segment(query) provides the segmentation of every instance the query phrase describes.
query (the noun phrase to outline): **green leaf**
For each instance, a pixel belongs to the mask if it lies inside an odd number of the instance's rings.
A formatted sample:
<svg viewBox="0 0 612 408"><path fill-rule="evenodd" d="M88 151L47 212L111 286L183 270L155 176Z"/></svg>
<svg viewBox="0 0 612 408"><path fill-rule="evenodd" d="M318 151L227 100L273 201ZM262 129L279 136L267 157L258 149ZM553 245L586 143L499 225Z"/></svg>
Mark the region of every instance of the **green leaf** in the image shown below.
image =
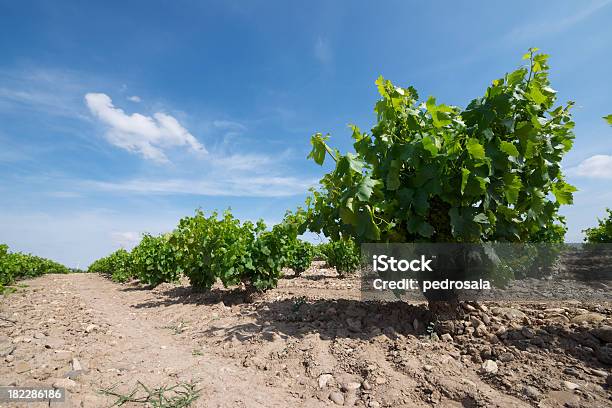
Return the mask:
<svg viewBox="0 0 612 408"><path fill-rule="evenodd" d="M433 137L427 136L422 139L423 148L429 152L432 156L436 156L438 153L438 148Z"/></svg>
<svg viewBox="0 0 612 408"><path fill-rule="evenodd" d="M329 138L329 135L323 137L321 133L317 133L311 137L311 141L312 149L307 158L312 158L317 164L321 165L324 163L325 157L327 150L326 142Z"/></svg>
<svg viewBox="0 0 612 408"><path fill-rule="evenodd" d="M503 141L500 144L500 150L512 157L517 157L519 156L519 152L515 145L509 142Z"/></svg>
<svg viewBox="0 0 612 408"><path fill-rule="evenodd" d="M462 168L461 171L462 171L461 188L461 194L463 194L469 178L470 172L471 171L465 168Z"/></svg>
<svg viewBox="0 0 612 408"><path fill-rule="evenodd" d="M605 119L608 124L611 125L612 125L612 114L605 116L602 118Z"/></svg>
<svg viewBox="0 0 612 408"><path fill-rule="evenodd" d="M562 205L569 204L573 204L573 192L577 191L577 188L569 184L564 181L557 181L553 186L552 190L555 197L558 203Z"/></svg>
<svg viewBox="0 0 612 408"><path fill-rule="evenodd" d="M522 187L522 183L520 178L516 174L506 173L503 178L505 184L504 187L504 193L507 201L511 204L516 204L518 200L519 194Z"/></svg>
<svg viewBox="0 0 612 408"><path fill-rule="evenodd" d="M485 152L484 148L477 139L473 138L469 138L467 141L467 146L466 146L469 153L473 158L481 160L485 158Z"/></svg>
<svg viewBox="0 0 612 408"><path fill-rule="evenodd" d="M392 191L397 190L400 186L400 180L399 178L401 162L398 160L392 160L390 166L389 171L387 175L386 183L387 189Z"/></svg>
<svg viewBox="0 0 612 408"><path fill-rule="evenodd" d="M375 187L380 184L380 181L371 179L369 176L364 176L361 180L357 186L356 196L359 200L364 202L368 201Z"/></svg>

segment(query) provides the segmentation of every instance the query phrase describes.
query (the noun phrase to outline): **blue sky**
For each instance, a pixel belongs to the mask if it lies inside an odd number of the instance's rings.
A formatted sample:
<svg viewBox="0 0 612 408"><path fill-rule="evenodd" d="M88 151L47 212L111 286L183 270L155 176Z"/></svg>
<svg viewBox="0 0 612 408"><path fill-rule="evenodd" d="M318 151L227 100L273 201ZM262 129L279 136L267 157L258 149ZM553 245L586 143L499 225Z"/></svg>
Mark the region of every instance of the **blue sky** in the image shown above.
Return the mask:
<svg viewBox="0 0 612 408"><path fill-rule="evenodd" d="M570 226L568 240L576 241L612 201L612 129L600 118L612 112L612 1L415 2L321 1L147 1L124 2L20 1L0 2L0 240L16 250L28 251L81 267L121 246L132 246L142 232L156 233L172 229L180 217L192 214L195 208L210 210L231 207L240 218L279 221L284 213L302 203L308 189L325 171L306 159L312 132L331 132L334 143L346 151L350 146L349 122L368 130L374 123L373 106L377 98L374 80L381 74L401 86L415 85L422 97L436 95L438 102L463 106L482 93L490 81L519 66L525 49L534 46L551 55L551 80L561 102L575 100L576 145L563 164L578 189L573 207L563 208Z"/></svg>

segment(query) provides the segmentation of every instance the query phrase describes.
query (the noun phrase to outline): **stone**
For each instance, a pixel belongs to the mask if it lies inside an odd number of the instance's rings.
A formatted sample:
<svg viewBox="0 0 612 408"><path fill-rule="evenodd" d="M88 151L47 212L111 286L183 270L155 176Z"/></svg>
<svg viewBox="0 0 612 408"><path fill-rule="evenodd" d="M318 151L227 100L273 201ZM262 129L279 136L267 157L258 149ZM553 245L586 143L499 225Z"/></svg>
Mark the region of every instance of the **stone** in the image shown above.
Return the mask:
<svg viewBox="0 0 612 408"><path fill-rule="evenodd" d="M98 326L94 324L91 324L87 326L85 330L86 333L90 333L98 329Z"/></svg>
<svg viewBox="0 0 612 408"><path fill-rule="evenodd" d="M83 371L81 370L70 370L63 376L70 379L74 379L78 377L83 374Z"/></svg>
<svg viewBox="0 0 612 408"><path fill-rule="evenodd" d="M31 366L26 362L24 361L20 361L15 364L15 368L14 369L16 373L21 374L19 373L24 373L31 370Z"/></svg>
<svg viewBox="0 0 612 408"><path fill-rule="evenodd" d="M331 401L338 405L344 405L344 397L342 393L335 391L330 393L329 398Z"/></svg>
<svg viewBox="0 0 612 408"><path fill-rule="evenodd" d="M347 318L346 321L347 326L350 331L355 332L360 332L362 329L362 324L360 319L358 318Z"/></svg>
<svg viewBox="0 0 612 408"><path fill-rule="evenodd" d="M606 371L602 370L595 369L591 369L591 374L595 375L595 376L604 378L608 376L608 374Z"/></svg>
<svg viewBox="0 0 612 408"><path fill-rule="evenodd" d="M597 359L601 362L610 365L612 365L612 344L610 344L600 347L597 353Z"/></svg>
<svg viewBox="0 0 612 408"><path fill-rule="evenodd" d="M382 405L376 401L371 401L368 403L368 407L371 408L378 408Z"/></svg>
<svg viewBox="0 0 612 408"><path fill-rule="evenodd" d="M594 313L590 312L592 313L586 313L576 316L570 320L573 323L579 324L584 322L589 323L598 323L604 320L605 318L604 316L598 313Z"/></svg>
<svg viewBox="0 0 612 408"><path fill-rule="evenodd" d="M63 388L69 391L71 391L75 389L78 385L78 383L68 378L61 378L63 379L58 379L53 382L52 386L55 388Z"/></svg>
<svg viewBox="0 0 612 408"><path fill-rule="evenodd" d="M481 320L476 317L472 316L470 320L472 327L477 328L485 324L481 321Z"/></svg>
<svg viewBox="0 0 612 408"><path fill-rule="evenodd" d="M525 338L529 339L533 339L536 335L536 331L529 327L525 326L521 329L521 333Z"/></svg>
<svg viewBox="0 0 612 408"><path fill-rule="evenodd" d="M492 374L494 374L498 372L498 367L496 362L492 360L485 360L482 365L481 367L481 371L485 373Z"/></svg>
<svg viewBox="0 0 612 408"><path fill-rule="evenodd" d="M16 348L16 346L10 342L2 342L4 343L0 343L0 357L5 357L12 354L13 352Z"/></svg>
<svg viewBox="0 0 612 408"><path fill-rule="evenodd" d="M72 361L72 369L75 371L82 371L83 369L82 365L81 364L77 358L73 358Z"/></svg>
<svg viewBox="0 0 612 408"><path fill-rule="evenodd" d="M361 384L358 382L343 382L341 386L341 390L345 392L353 392L361 388Z"/></svg>
<svg viewBox="0 0 612 408"><path fill-rule="evenodd" d="M362 388L365 390L371 390L372 388L370 383L366 380L365 379L362 383Z"/></svg>
<svg viewBox="0 0 612 408"><path fill-rule="evenodd" d="M535 400L539 400L541 397L541 392L536 388L532 386L525 386L523 389L523 394L527 396L529 398Z"/></svg>
<svg viewBox="0 0 612 408"><path fill-rule="evenodd" d="M11 354L10 354L5 357L5 361L8 363L13 362L15 360L15 356Z"/></svg>
<svg viewBox="0 0 612 408"><path fill-rule="evenodd" d="M563 386L569 390L575 390L579 388L579 385L575 383L568 381L562 381Z"/></svg>
<svg viewBox="0 0 612 408"><path fill-rule="evenodd" d="M33 337L36 339L44 339L42 338L46 337L43 333L39 332L38 332L36 333L35 333Z"/></svg>
<svg viewBox="0 0 612 408"><path fill-rule="evenodd" d="M424 365L423 368L425 371L429 372L433 371L433 368L435 368L431 365Z"/></svg>
<svg viewBox="0 0 612 408"><path fill-rule="evenodd" d="M504 317L509 320L516 320L523 319L526 317L525 313L524 313L519 310L513 308L505 307L496 307L491 309L491 312L495 315L503 316Z"/></svg>
<svg viewBox="0 0 612 408"><path fill-rule="evenodd" d="M565 324L570 322L570 319L567 317L563 315L559 314L555 314L548 317L547 318L548 322L553 323L561 324Z"/></svg>
<svg viewBox="0 0 612 408"><path fill-rule="evenodd" d="M591 330L591 334L593 334L593 335L604 343L612 343L612 326L606 325L602 326L602 327Z"/></svg>
<svg viewBox="0 0 612 408"><path fill-rule="evenodd" d="M449 333L445 333L441 335L441 339L446 342L453 342L453 338Z"/></svg>
<svg viewBox="0 0 612 408"><path fill-rule="evenodd" d="M318 381L318 385L320 389L321 389L325 388L328 384L329 382L333 380L333 376L330 374L323 374L319 376Z"/></svg>

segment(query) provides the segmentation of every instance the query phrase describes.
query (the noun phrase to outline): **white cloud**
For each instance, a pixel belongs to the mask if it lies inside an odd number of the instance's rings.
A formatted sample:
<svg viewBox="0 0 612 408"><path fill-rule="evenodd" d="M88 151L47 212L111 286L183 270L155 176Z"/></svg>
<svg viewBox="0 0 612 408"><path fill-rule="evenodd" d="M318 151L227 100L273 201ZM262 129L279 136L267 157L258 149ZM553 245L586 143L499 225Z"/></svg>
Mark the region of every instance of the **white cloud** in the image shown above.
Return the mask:
<svg viewBox="0 0 612 408"><path fill-rule="evenodd" d="M85 97L86 103L92 114L110 127L106 134L106 138L111 144L129 151L139 153L144 157L160 163L165 163L169 161L164 151L166 147L185 146L196 153L208 153L203 145L192 135L173 117L167 114L159 112L153 114L153 117L143 115L139 113L128 115L121 109L114 106L110 97L102 93L87 93Z"/></svg>
<svg viewBox="0 0 612 408"><path fill-rule="evenodd" d="M140 103L142 100L139 96L135 95L127 97L128 100L136 103Z"/></svg>
<svg viewBox="0 0 612 408"><path fill-rule="evenodd" d="M567 174L591 178L608 179L612 179L612 155L595 155L588 158L583 161L577 166L568 169Z"/></svg>
<svg viewBox="0 0 612 408"><path fill-rule="evenodd" d="M212 196L257 197L280 197L305 194L310 186L314 186L318 180L303 180L293 177L271 176L230 176L228 177L210 177L203 180L195 179L136 179L120 182L108 182L92 181L84 182L86 187L108 192L143 194L150 194L171 195L178 194Z"/></svg>
<svg viewBox="0 0 612 408"><path fill-rule="evenodd" d="M332 51L331 46L328 40L321 37L319 37L316 42L314 48L314 55L321 63L326 64L332 61L333 55Z"/></svg>
<svg viewBox="0 0 612 408"><path fill-rule="evenodd" d="M111 236L113 244L117 245L122 248L130 250L140 242L140 238L141 234L137 232L128 231L126 232L112 232Z"/></svg>
<svg viewBox="0 0 612 408"><path fill-rule="evenodd" d="M533 40L534 37L539 37L545 35L550 35L562 32L579 23L587 19L602 8L610 4L611 0L605 0L596 2L590 3L585 8L583 3L577 2L576 4L581 10L567 17L559 17L555 18L548 15L542 22L523 25L516 28L506 35L507 40Z"/></svg>

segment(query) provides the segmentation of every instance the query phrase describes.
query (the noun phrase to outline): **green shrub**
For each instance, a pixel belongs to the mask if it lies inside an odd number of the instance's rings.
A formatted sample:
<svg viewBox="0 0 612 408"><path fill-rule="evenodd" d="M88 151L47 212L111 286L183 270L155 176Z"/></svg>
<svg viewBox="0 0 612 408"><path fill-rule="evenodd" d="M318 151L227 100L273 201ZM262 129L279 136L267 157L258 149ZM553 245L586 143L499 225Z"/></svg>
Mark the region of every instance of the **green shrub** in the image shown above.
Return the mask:
<svg viewBox="0 0 612 408"><path fill-rule="evenodd" d="M315 255L315 247L311 243L296 239L289 243L289 248L286 266L290 268L298 275L308 269L311 265Z"/></svg>
<svg viewBox="0 0 612 408"><path fill-rule="evenodd" d="M290 224L282 223L274 226L271 231L266 231L258 229L245 257L245 274L243 281L246 285L256 289L262 291L276 287L279 279L282 274L282 268L287 264L290 254L291 248L290 243L296 239L296 231Z"/></svg>
<svg viewBox="0 0 612 408"><path fill-rule="evenodd" d="M171 235L167 234L158 236L153 236L145 233L140 243L132 250L131 257L132 267L134 273L142 283L149 284L155 286L165 282L175 282L179 277L181 270L177 263L176 254L169 241Z"/></svg>
<svg viewBox="0 0 612 408"><path fill-rule="evenodd" d="M8 246L3 244L0 247L0 294L4 291L6 286L13 284L16 280L20 279L36 277L44 274L53 273L68 273L71 271L64 266L54 261L29 254L14 252L15 253L8 252Z"/></svg>
<svg viewBox="0 0 612 408"><path fill-rule="evenodd" d="M218 277L225 286L235 285L242 280L248 256L248 250L254 239L254 232L256 228L264 228L249 222L240 223L229 211L225 212L222 218L218 217L217 213L213 213L210 217L206 217L202 211L198 210L194 216L181 219L177 228L170 239L179 266L190 281L193 288L199 291L210 289Z"/></svg>
<svg viewBox="0 0 612 408"><path fill-rule="evenodd" d="M328 265L335 268L338 273L341 277L345 277L348 274L355 272L359 267L361 262L361 258L359 246L351 239L341 239L327 243L323 249L325 253Z"/></svg>
<svg viewBox="0 0 612 408"><path fill-rule="evenodd" d="M598 219L598 224L596 227L588 228L584 230L585 236L584 241L590 243L612 243L612 209L606 209L607 217L602 219Z"/></svg>
<svg viewBox="0 0 612 408"><path fill-rule="evenodd" d="M114 282L126 282L135 276L135 275L132 269L131 260L131 254L122 248L105 257L99 259L93 262L88 268L88 272L98 273L102 274L109 275Z"/></svg>

